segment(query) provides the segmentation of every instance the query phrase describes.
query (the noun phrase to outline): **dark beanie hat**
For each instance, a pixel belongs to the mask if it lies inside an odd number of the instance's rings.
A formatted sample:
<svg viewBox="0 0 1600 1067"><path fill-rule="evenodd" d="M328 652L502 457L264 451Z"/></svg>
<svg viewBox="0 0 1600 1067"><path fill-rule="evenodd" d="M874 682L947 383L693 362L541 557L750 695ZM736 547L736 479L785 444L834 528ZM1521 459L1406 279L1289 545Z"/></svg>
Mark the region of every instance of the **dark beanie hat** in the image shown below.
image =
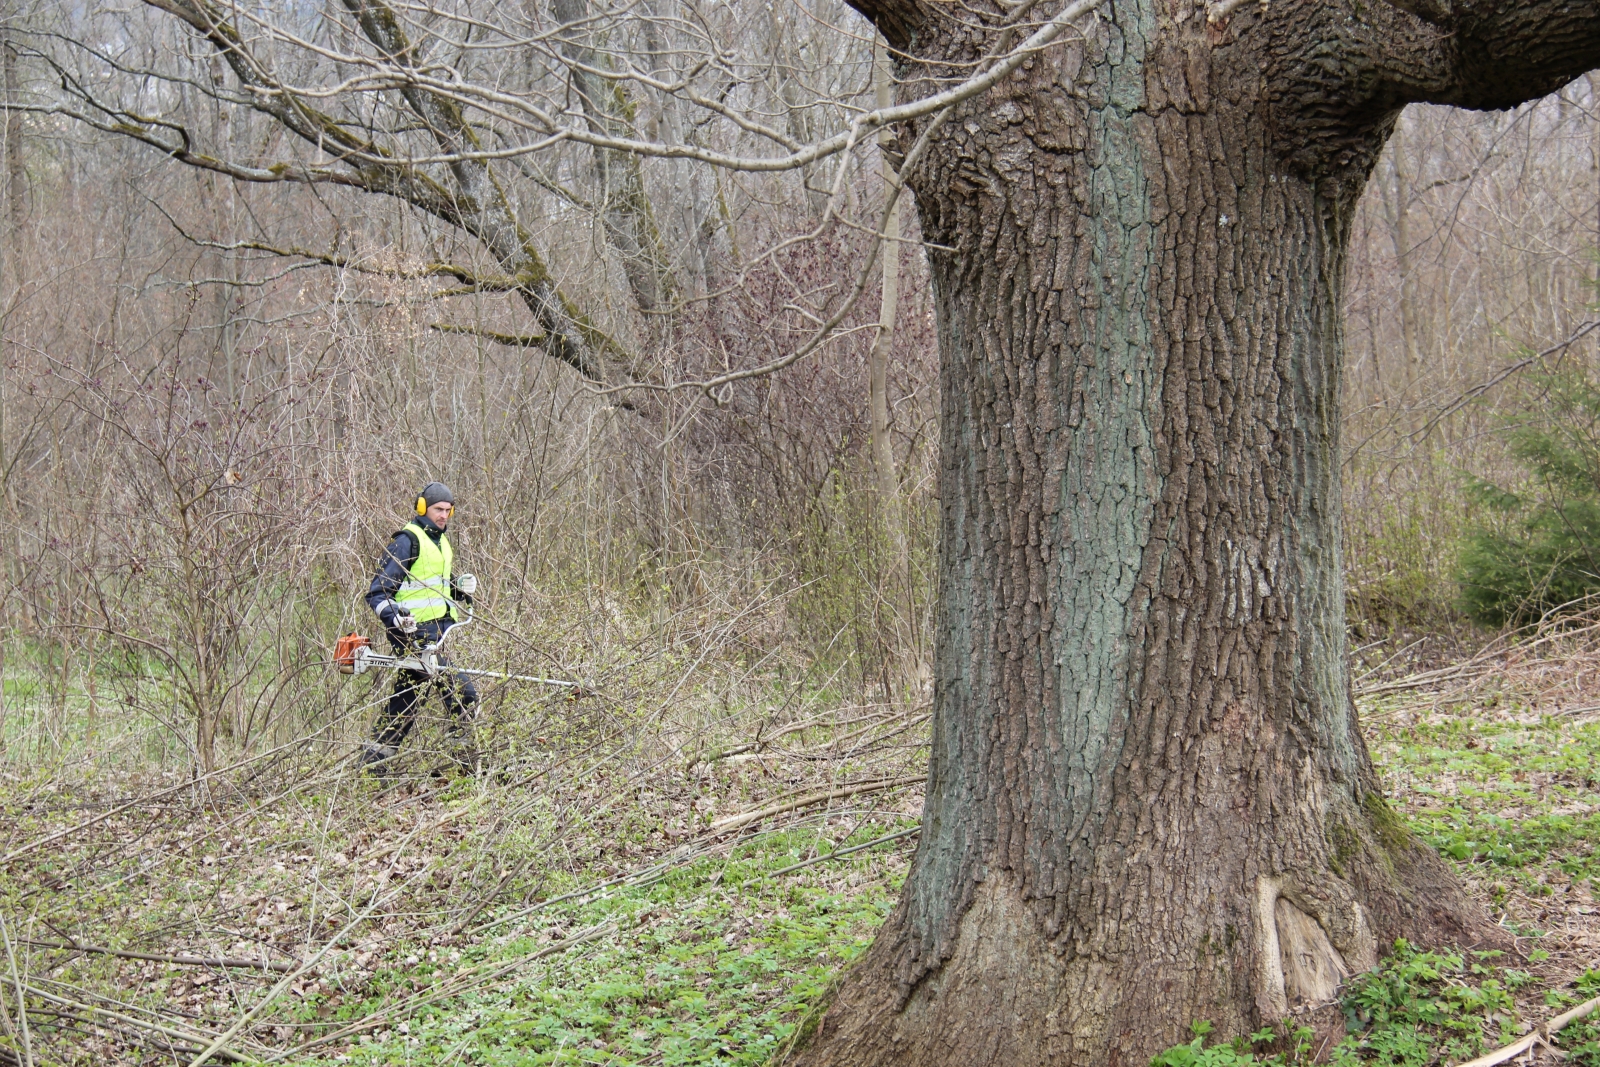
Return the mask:
<svg viewBox="0 0 1600 1067"><path fill-rule="evenodd" d="M427 484L423 489L420 495L426 508L438 503L454 503L453 496L450 489L442 483L434 481Z"/></svg>

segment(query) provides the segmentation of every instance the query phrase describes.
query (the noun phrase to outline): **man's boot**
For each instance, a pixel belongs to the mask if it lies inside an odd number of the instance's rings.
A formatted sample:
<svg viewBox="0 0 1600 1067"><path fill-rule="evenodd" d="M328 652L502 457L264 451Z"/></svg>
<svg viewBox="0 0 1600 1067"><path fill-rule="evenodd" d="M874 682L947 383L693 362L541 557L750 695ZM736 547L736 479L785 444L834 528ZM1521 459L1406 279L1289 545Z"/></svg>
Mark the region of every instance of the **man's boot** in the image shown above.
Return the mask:
<svg viewBox="0 0 1600 1067"><path fill-rule="evenodd" d="M477 706L475 701L462 704L455 703L453 695L446 691L447 703L452 713L447 732L450 747L449 758L463 774L476 775L481 767L480 755L477 749L476 713Z"/></svg>
<svg viewBox="0 0 1600 1067"><path fill-rule="evenodd" d="M463 728L458 726L449 730L449 758L462 774L476 775L480 766L480 759L475 743L474 732L471 727Z"/></svg>
<svg viewBox="0 0 1600 1067"><path fill-rule="evenodd" d="M390 761L398 754L395 746L368 743L363 746L359 759L361 769L372 776L380 778L388 777L391 770Z"/></svg>

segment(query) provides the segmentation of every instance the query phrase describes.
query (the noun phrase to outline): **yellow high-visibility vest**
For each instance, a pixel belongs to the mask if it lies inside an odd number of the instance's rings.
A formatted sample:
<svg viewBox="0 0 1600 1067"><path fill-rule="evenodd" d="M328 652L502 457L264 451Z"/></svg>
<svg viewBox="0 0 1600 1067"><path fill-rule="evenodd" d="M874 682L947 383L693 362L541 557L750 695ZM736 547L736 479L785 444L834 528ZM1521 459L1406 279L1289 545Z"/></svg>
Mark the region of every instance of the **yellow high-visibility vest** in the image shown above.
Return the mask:
<svg viewBox="0 0 1600 1067"><path fill-rule="evenodd" d="M414 522L403 528L416 540L418 548L417 556L394 599L420 623L453 615L453 602L450 595L453 553L448 537L442 534L437 544Z"/></svg>

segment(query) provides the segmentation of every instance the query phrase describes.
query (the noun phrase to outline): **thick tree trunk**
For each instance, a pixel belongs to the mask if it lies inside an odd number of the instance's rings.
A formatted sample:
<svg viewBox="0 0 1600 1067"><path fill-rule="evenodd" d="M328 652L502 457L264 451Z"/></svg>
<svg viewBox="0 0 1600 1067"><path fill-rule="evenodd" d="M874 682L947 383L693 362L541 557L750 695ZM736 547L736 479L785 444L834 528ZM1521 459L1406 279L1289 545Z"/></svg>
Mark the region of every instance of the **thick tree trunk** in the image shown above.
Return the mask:
<svg viewBox="0 0 1600 1067"><path fill-rule="evenodd" d="M1385 804L1357 727L1347 680L1338 457L1342 279L1351 209L1400 103L1429 93L1485 107L1600 62L1600 28L1592 4L1500 5L1565 11L1570 32L1554 60L1503 48L1498 89L1450 80L1472 35L1460 29L1447 47L1432 24L1392 6L1354 17L1337 4L1252 6L1219 27L1188 5L1114 0L1085 40L1036 57L1007 83L952 113L910 181L929 242L942 357L941 572L931 769L921 843L898 909L836 997L803 1061L808 1064L1142 1064L1197 1018L1237 1034L1283 1018L1296 1004L1327 1001L1341 976L1370 966L1393 937L1469 944L1486 932L1440 857L1415 840ZM893 43L925 60L976 60L995 38L931 18ZM911 18L863 5L882 28Z"/></svg>
<svg viewBox="0 0 1600 1067"><path fill-rule="evenodd" d="M666 255L645 190L641 157L595 147L593 155L601 221L606 238L619 257L637 308L648 313L658 311L673 295ZM612 81L591 71L613 68L615 60L584 43L590 14L587 0L552 0L551 11L565 28L560 51L574 64L569 77L592 131L614 137L637 138L632 119L637 108L625 83ZM659 324L651 319L647 327L653 332Z"/></svg>

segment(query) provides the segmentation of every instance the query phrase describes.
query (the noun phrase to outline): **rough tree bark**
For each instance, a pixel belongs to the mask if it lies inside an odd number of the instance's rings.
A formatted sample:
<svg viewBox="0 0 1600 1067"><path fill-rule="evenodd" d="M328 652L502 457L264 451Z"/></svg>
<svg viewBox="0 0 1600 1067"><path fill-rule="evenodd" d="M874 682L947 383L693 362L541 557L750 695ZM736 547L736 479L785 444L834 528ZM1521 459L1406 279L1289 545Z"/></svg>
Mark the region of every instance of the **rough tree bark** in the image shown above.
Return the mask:
<svg viewBox="0 0 1600 1067"><path fill-rule="evenodd" d="M459 157L447 165L456 185L451 198L456 223L479 239L516 281L516 291L544 331L540 342L549 354L570 364L592 380L608 380L604 357L609 343L560 292L528 234L518 221L503 187L488 160ZM411 85L400 92L443 152L464 157L483 146L457 102ZM369 41L400 67L412 67L419 58L417 46L408 38L402 20L384 0L343 0Z"/></svg>
<svg viewBox="0 0 1600 1067"><path fill-rule="evenodd" d="M958 107L908 175L928 242L942 359L941 573L931 767L922 838L897 911L842 986L801 1061L807 1064L1143 1064L1201 1017L1234 1034L1280 1019L1299 1001L1326 1000L1341 972L1369 967L1392 937L1468 944L1484 931L1446 866L1386 808L1355 721L1346 667L1338 469L1342 278L1353 206L1401 106L1421 100L1492 109L1540 96L1600 63L1600 5L1591 0L1288 0L1208 12L1189 0L1108 0L1081 39L1040 54L986 96ZM850 0L899 49L903 93L920 96L1003 43L1008 9L1048 14L1053 5Z"/></svg>

